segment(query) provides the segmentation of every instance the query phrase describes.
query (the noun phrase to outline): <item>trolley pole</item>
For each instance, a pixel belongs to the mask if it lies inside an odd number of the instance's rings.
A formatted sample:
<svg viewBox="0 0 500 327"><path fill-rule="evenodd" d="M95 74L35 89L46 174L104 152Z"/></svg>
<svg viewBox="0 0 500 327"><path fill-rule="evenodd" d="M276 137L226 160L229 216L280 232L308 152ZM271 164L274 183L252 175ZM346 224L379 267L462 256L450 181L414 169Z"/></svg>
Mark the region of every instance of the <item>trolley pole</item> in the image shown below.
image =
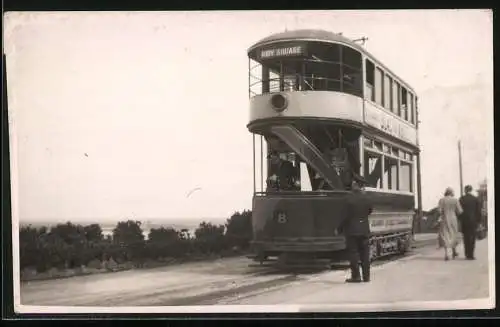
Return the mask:
<svg viewBox="0 0 500 327"><path fill-rule="evenodd" d="M461 146L461 142L459 139L458 143L458 147L459 165L459 169L460 187L460 195L463 196L463 179L462 162L462 155Z"/></svg>

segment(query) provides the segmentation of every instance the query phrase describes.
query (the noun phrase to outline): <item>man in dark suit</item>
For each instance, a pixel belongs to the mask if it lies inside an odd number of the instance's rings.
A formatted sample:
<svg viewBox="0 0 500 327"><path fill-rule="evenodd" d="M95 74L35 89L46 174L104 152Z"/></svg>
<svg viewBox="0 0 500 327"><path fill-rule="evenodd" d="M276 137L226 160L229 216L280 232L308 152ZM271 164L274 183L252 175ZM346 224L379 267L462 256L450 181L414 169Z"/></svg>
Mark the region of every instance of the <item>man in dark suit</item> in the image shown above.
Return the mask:
<svg viewBox="0 0 500 327"><path fill-rule="evenodd" d="M368 218L373 209L371 203L366 194L361 188L359 181L354 180L351 188L352 192L347 198L344 215L344 220L342 224L342 229L346 238L346 244L349 255L350 266L351 270L351 278L347 279L346 282L354 283L363 281L370 282L370 248L369 243L370 233L370 228ZM361 265L363 280L361 280L359 263L361 260Z"/></svg>
<svg viewBox="0 0 500 327"><path fill-rule="evenodd" d="M273 152L267 156L270 160L271 166L271 171L274 172L269 178L267 183L270 189L290 191L291 190L300 190L300 186L296 170L292 163L290 161L282 159L277 152Z"/></svg>
<svg viewBox="0 0 500 327"><path fill-rule="evenodd" d="M474 253L476 237L476 231L481 219L481 206L479 200L475 196L471 194L472 190L472 186L468 185L465 188L465 195L460 198L459 200L463 210L463 213L459 216L463 237L465 251L465 255L468 260L474 260Z"/></svg>

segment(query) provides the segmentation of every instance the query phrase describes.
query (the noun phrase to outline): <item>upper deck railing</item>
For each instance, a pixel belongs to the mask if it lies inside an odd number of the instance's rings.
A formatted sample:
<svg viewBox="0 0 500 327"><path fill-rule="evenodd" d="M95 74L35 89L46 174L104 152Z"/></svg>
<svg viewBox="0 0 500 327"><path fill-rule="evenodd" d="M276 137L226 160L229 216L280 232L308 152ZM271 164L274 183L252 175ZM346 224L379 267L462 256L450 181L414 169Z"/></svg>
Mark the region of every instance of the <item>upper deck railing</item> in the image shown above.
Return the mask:
<svg viewBox="0 0 500 327"><path fill-rule="evenodd" d="M250 97L261 94L278 92L283 91L335 91L348 93L359 97L363 97L363 92L362 71L361 67L355 67L345 62L339 62L315 59L305 59L307 58L295 59L287 58L280 62L280 71L275 71L259 63L250 67L249 76L249 91ZM260 72L255 71L260 68Z"/></svg>

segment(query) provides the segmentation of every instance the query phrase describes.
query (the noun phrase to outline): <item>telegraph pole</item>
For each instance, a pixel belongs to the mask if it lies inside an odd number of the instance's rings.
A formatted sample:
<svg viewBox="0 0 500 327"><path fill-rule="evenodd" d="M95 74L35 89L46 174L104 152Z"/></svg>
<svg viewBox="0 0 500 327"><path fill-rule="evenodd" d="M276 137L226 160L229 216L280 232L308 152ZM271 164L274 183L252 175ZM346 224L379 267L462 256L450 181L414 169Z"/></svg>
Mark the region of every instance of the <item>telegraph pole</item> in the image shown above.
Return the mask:
<svg viewBox="0 0 500 327"><path fill-rule="evenodd" d="M463 180L462 163L462 155L461 146L461 142L459 139L458 144L458 148L459 164L459 168L460 186L460 193L462 197L463 195Z"/></svg>
<svg viewBox="0 0 500 327"><path fill-rule="evenodd" d="M416 117L417 137L417 141L418 151L416 154L416 161L417 169L416 173L417 185L417 210L413 225L413 237L416 232L421 232L421 222L423 214L422 201L422 192L421 161L421 157L419 137L419 130L420 125L419 112L418 100L416 100Z"/></svg>

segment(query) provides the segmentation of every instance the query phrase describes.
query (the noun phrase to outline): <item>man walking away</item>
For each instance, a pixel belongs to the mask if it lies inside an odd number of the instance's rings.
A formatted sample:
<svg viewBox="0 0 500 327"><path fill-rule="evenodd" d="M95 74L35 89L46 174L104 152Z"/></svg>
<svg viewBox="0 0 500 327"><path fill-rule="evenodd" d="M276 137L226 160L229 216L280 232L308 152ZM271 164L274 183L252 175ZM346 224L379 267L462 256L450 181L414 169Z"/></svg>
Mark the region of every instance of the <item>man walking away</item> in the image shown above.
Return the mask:
<svg viewBox="0 0 500 327"><path fill-rule="evenodd" d="M463 210L463 213L459 217L464 241L465 255L468 260L474 260L474 253L476 238L476 234L477 228L480 223L481 217L481 206L479 200L475 196L471 194L472 190L472 186L468 185L465 188L465 195L460 198L459 200Z"/></svg>
<svg viewBox="0 0 500 327"><path fill-rule="evenodd" d="M352 181L352 192L348 197L345 208L344 219L342 226L346 240L346 244L349 255L351 274L351 278L347 279L346 282L353 283L357 283L362 281L360 276L359 263L361 261L362 274L364 282L370 282L370 260L369 245L370 229L368 217L372 212L372 206L367 196L356 181Z"/></svg>

